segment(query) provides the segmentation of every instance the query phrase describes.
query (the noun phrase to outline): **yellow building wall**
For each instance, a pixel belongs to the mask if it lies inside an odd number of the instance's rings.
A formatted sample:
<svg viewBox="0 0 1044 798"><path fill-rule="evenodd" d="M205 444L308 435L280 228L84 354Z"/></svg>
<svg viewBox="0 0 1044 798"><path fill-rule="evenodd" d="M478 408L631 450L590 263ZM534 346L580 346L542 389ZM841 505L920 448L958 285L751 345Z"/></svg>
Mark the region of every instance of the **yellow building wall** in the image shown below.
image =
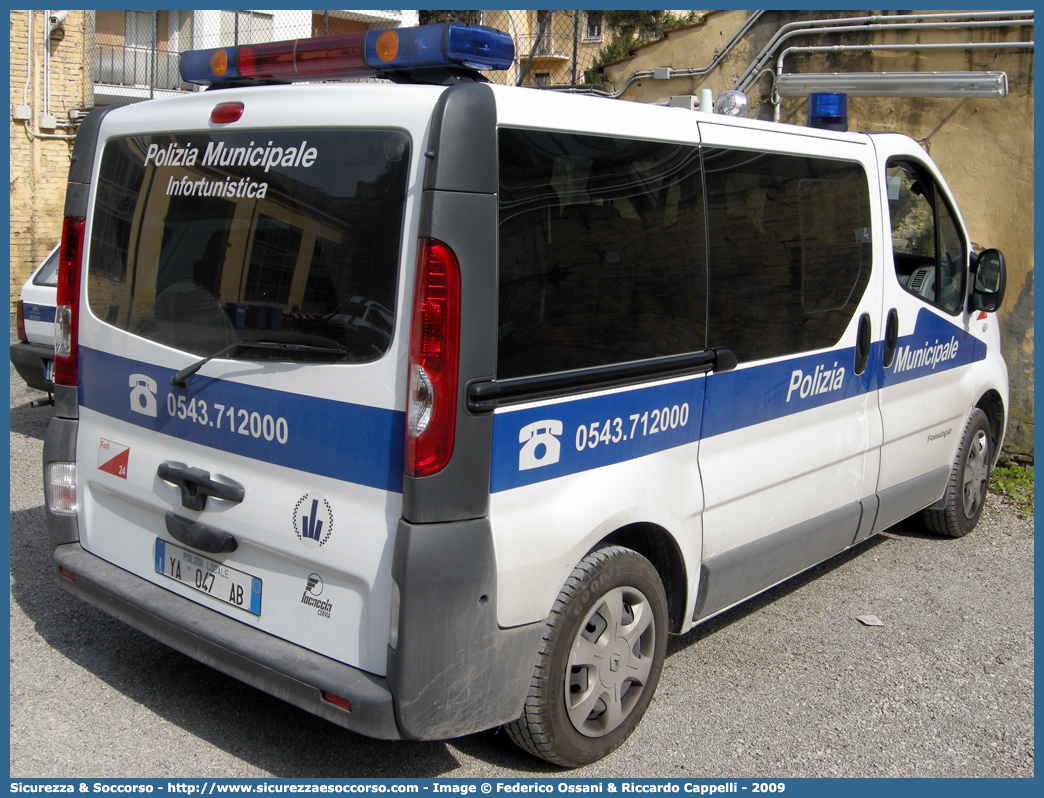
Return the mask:
<svg viewBox="0 0 1044 798"><path fill-rule="evenodd" d="M534 52L534 45L544 12L533 10L485 10L482 17L483 24L518 37L518 50L516 54L520 67L529 64L523 86L535 86L537 75L545 75L548 86L566 86L583 83L585 70L589 68L607 40L607 35L593 39L586 38L586 15L584 11L555 10L546 30L538 51ZM514 83L518 73L513 70L507 73L499 72L487 73L487 77L494 83Z"/></svg>
<svg viewBox="0 0 1044 798"><path fill-rule="evenodd" d="M69 110L83 107L87 86L87 75L84 60L84 11L70 10L59 35L49 36L46 11L10 11L10 102L12 106L28 105L32 110L29 122L10 120L10 222L11 228L10 265L11 307L17 301L19 290L33 269L60 238L63 218L65 193L73 142L71 138L54 138L38 136L68 136L72 129L39 130L40 116L44 111L43 47L47 45L50 55L50 113L60 119L67 118Z"/></svg>

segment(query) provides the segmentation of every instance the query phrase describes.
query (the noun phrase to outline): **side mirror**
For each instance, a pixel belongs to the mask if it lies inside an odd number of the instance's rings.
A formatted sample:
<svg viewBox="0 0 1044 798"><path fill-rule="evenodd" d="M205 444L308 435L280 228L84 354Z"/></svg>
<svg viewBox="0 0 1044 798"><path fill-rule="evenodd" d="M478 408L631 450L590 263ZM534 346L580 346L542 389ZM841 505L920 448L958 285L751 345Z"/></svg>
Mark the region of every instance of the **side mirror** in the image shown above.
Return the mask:
<svg viewBox="0 0 1044 798"><path fill-rule="evenodd" d="M974 283L970 299L970 309L988 312L995 312L1000 306L1003 300L1006 284L1006 266L1003 254L998 249L986 249L979 254L973 270Z"/></svg>

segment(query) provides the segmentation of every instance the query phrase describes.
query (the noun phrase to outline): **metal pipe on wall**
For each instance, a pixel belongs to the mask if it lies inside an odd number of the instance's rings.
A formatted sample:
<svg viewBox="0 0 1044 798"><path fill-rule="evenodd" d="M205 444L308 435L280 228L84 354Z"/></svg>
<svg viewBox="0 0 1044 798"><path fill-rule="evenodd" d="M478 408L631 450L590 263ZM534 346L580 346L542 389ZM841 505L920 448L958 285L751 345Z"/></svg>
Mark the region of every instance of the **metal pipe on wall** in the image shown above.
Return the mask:
<svg viewBox="0 0 1044 798"><path fill-rule="evenodd" d="M955 49L961 50L1010 49L1034 49L1034 42L955 42L953 43L854 45L837 45L799 46L787 48L778 56L776 68L773 78L773 86L771 101L774 107L773 114L773 121L779 122L781 99L776 87L782 74L784 58L791 53L863 52L872 51L910 51Z"/></svg>
<svg viewBox="0 0 1044 798"><path fill-rule="evenodd" d="M927 21L944 20L952 22L986 20L1001 20L1026 19L1032 25L1034 10L1013 11L941 13L916 15L880 15L800 21L784 24L774 35L734 84L733 89L744 91L756 80L761 71L772 58L772 54L783 40L799 35L813 35L838 31L833 29L840 26L851 27L855 30L875 30L872 25L918 25Z"/></svg>
<svg viewBox="0 0 1044 798"><path fill-rule="evenodd" d="M758 10L753 13L714 56L709 64L704 67L696 68L670 69L670 77L694 77L707 74L715 68L730 52L746 33L766 11ZM576 91L615 99L620 97L636 80L655 78L655 70L641 70L633 73L624 81L620 88L612 92L607 92L591 88L577 89Z"/></svg>

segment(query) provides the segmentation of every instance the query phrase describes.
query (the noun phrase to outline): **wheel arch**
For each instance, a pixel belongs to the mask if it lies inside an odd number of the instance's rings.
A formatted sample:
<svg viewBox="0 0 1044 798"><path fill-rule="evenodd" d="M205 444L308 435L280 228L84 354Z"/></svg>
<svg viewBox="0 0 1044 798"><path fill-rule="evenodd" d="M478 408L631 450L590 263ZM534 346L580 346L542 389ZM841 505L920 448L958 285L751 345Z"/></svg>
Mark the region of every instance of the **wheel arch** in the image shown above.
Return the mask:
<svg viewBox="0 0 1044 798"><path fill-rule="evenodd" d="M592 550L608 545L616 545L631 549L649 560L657 572L663 585L667 598L668 625L670 633L679 633L684 627L688 590L685 562L677 542L667 530L654 523L640 522L627 525L616 530L601 540Z"/></svg>
<svg viewBox="0 0 1044 798"><path fill-rule="evenodd" d="M976 407L984 412L989 422L994 450L991 465L995 465L1000 455L1000 449L1003 442L1006 425L1006 411L1002 397L998 391L990 389L976 402Z"/></svg>

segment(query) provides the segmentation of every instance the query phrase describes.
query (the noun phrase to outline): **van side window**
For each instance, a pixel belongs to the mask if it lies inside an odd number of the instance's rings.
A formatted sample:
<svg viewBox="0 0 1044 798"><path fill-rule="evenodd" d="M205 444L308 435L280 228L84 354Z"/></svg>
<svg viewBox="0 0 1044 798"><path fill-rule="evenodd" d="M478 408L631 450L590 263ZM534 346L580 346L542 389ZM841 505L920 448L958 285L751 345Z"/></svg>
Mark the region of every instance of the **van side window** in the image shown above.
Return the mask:
<svg viewBox="0 0 1044 798"><path fill-rule="evenodd" d="M924 169L911 162L890 162L887 169L887 191L891 221L894 267L898 281L907 291L951 314L957 314L963 306L965 265L967 261L966 247L953 216L934 181Z"/></svg>
<svg viewBox="0 0 1044 798"><path fill-rule="evenodd" d="M706 251L700 155L696 146L551 132L501 129L499 133L500 190L499 201L499 308L498 379L532 376L699 351L705 349Z"/></svg>
<svg viewBox="0 0 1044 798"><path fill-rule="evenodd" d="M708 148L704 150L709 230L709 290L708 345L731 348L740 362L785 355L834 346L851 320L869 280L872 243L868 183L864 169L856 163L792 155Z"/></svg>

